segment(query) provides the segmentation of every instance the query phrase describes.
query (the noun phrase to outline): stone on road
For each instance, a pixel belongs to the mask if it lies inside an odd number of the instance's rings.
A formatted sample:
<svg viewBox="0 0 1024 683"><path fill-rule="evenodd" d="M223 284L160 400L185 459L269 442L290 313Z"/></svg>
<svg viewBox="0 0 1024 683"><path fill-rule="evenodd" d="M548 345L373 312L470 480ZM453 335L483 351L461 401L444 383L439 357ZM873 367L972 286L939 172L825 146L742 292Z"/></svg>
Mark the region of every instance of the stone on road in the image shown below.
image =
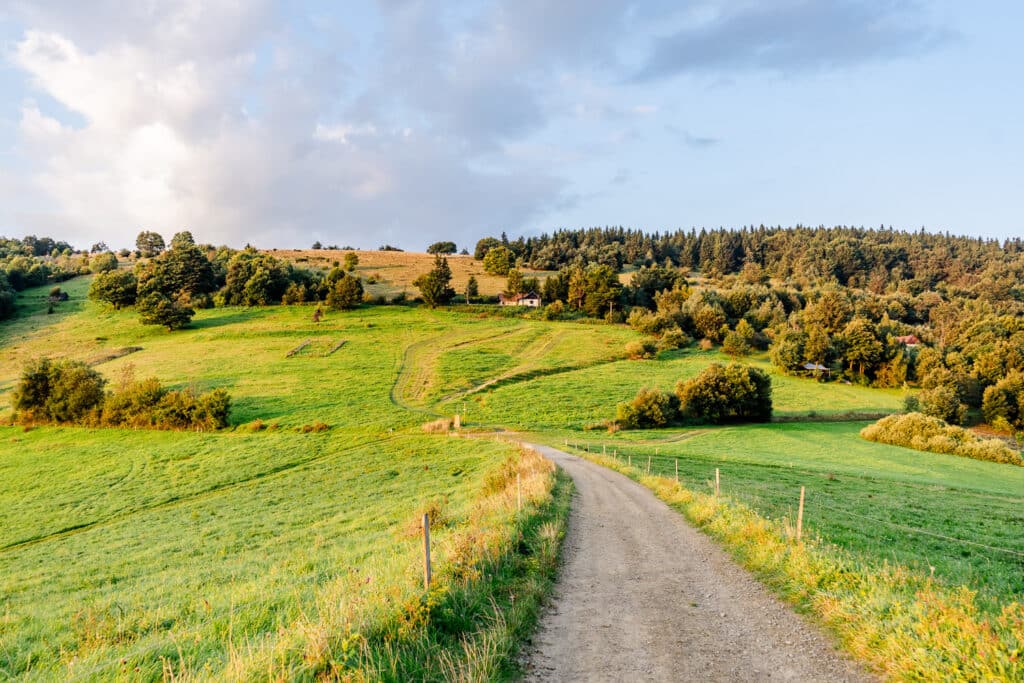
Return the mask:
<svg viewBox="0 0 1024 683"><path fill-rule="evenodd" d="M573 480L576 488L563 553L563 561L553 597L523 662L528 681L873 681L858 665L838 653L829 640L766 590L707 537L695 529L647 489L616 472L549 447L533 446L563 469Z"/></svg>

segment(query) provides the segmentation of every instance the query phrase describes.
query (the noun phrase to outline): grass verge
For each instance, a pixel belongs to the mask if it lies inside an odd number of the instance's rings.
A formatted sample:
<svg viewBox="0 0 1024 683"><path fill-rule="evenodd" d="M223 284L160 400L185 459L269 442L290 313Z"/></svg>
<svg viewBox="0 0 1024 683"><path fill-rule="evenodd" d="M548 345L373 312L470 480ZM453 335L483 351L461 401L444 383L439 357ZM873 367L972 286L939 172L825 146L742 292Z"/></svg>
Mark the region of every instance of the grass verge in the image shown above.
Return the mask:
<svg viewBox="0 0 1024 683"><path fill-rule="evenodd" d="M951 681L974 680L1024 680L1024 607L1018 602L1007 603L995 615L980 609L970 588L943 586L928 576L891 563L872 564L859 561L836 547L813 540L796 541L788 520L767 520L739 502L689 490L669 477L644 475L640 470L599 454L576 454L622 473L651 489L656 495L721 544L740 562L797 609L812 615L835 634L848 652L888 678L903 680Z"/></svg>
<svg viewBox="0 0 1024 683"><path fill-rule="evenodd" d="M235 649L226 667L215 679L250 680L268 675L271 680L418 681L472 681L513 679L518 671L513 655L535 626L542 600L554 581L560 544L565 532L572 482L540 455L525 449L490 473L466 523L440 537L432 552L436 566L430 591L422 589L421 551L410 552L399 561L398 574L405 579L375 582L371 574L354 573L337 584L336 593L320 596L318 613L283 627L290 635L266 649L251 645ZM177 680L201 680L206 677L181 664L168 663L168 670ZM444 512L432 504L415 515L429 514L444 526ZM407 527L407 535L419 535L414 518ZM517 509L520 489L523 509Z"/></svg>

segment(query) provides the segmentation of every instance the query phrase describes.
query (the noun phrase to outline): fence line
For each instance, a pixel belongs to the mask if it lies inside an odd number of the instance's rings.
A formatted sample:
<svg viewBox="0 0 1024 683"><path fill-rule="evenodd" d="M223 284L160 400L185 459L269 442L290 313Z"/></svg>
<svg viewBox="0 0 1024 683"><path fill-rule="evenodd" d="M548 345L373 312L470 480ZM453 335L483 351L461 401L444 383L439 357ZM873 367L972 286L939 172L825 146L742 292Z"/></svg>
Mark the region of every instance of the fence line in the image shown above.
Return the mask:
<svg viewBox="0 0 1024 683"><path fill-rule="evenodd" d="M954 537L920 528L885 520L878 519L815 501L815 505L838 514L857 518L878 524L882 524L908 532L933 537L953 543L971 546L1024 558L1024 552L1013 549L1000 547ZM760 463L737 462L737 464L746 465L763 465ZM733 497L740 499L747 497L741 493L737 496L734 491ZM631 466L631 454L629 454L629 466ZM657 473L659 476L668 477L668 475ZM678 457L676 465L678 468Z"/></svg>

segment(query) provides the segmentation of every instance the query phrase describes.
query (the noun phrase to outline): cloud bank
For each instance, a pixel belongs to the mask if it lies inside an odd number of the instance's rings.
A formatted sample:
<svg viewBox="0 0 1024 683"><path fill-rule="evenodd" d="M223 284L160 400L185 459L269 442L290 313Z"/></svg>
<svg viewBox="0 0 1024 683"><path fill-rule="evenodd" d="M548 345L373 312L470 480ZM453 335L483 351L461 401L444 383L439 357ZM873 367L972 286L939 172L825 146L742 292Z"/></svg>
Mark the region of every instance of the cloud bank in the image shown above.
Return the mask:
<svg viewBox="0 0 1024 683"><path fill-rule="evenodd" d="M5 232L46 232L85 245L98 239L127 246L141 228L169 234L187 227L205 242L299 247L316 240L373 247L386 242L416 249L442 237L465 245L485 233L520 230L579 200L569 187L573 168L522 150L544 148L539 139L561 136L581 154L613 155L581 134L580 120L620 126L622 119L657 118L660 109L635 82L662 81L701 70L799 69L843 66L927 48L934 36L913 22L913 8L842 2L786 2L774 4L625 2L613 0L507 0L455 5L437 0L388 0L331 11L330 5L252 0L198 0L134 3L102 1L15 4L11 14L23 29L5 57L28 81L28 95L19 103L17 152L25 170L17 182L10 170L0 174L0 188L37 194L43 200L7 213ZM719 139L685 134L688 146L708 149Z"/></svg>

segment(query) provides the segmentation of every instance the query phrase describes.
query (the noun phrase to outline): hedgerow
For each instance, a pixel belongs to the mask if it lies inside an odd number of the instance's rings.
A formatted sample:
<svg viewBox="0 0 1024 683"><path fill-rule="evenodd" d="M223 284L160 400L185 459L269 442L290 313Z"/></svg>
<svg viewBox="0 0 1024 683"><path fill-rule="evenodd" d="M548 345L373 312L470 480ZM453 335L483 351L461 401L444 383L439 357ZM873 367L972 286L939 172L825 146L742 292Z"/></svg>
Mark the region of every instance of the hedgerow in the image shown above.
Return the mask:
<svg viewBox="0 0 1024 683"><path fill-rule="evenodd" d="M912 448L917 450L947 454L1000 463L1024 465L1020 452L1012 448L1000 439L984 439L963 428L950 425L940 419L913 412L905 414L888 416L861 430L860 435L867 440Z"/></svg>

